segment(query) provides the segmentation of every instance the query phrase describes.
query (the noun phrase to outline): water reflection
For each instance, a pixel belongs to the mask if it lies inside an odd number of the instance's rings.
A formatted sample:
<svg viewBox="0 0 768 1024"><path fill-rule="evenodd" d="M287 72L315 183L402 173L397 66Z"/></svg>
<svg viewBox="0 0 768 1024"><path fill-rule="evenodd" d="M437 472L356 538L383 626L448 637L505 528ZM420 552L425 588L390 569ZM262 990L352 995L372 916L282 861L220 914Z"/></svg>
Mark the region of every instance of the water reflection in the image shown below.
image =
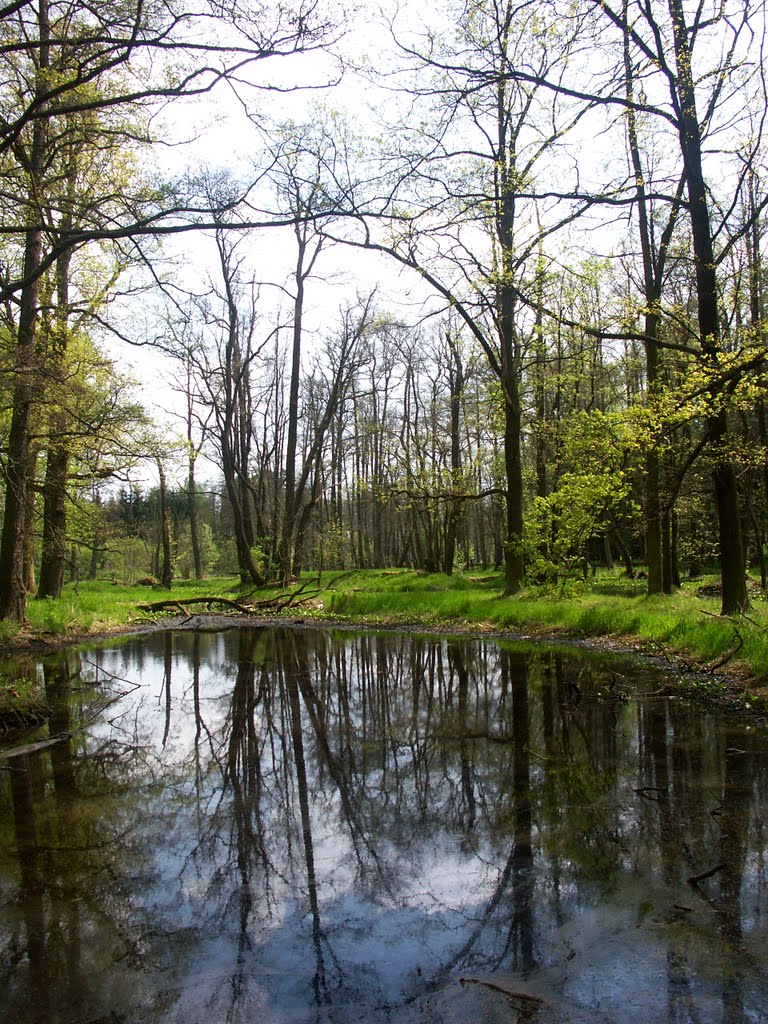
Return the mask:
<svg viewBox="0 0 768 1024"><path fill-rule="evenodd" d="M489 1020L511 1020L522 1005L540 1021L735 1022L764 1020L766 984L765 735L651 695L655 685L629 665L556 649L503 646L477 641L273 629L155 634L109 649L52 659L43 668L50 734L67 738L43 750L0 762L0 1015L25 1022L360 1021L450 1020L464 993L436 1002L460 978L478 993L470 1011ZM508 994L524 987L548 1003L522 1003Z"/></svg>

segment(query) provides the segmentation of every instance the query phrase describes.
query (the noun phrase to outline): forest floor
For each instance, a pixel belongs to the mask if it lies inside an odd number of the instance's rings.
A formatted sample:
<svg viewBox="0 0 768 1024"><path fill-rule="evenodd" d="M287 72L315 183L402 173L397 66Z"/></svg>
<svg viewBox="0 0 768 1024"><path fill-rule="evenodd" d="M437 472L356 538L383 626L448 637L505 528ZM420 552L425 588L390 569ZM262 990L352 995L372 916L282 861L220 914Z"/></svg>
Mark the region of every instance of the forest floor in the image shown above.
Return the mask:
<svg viewBox="0 0 768 1024"><path fill-rule="evenodd" d="M35 656L120 635L167 629L217 628L270 623L376 629L526 639L557 639L585 646L652 657L672 675L676 690L686 697L763 716L768 714L768 604L753 581L751 608L736 618L720 616L718 582L715 576L687 581L675 595L648 597L643 579L632 580L616 572L602 572L558 590L532 588L512 597L503 597L501 575L493 572L448 576L404 570L366 570L308 575L287 591L271 588L246 591L232 578L177 582L171 591L149 586L124 586L107 581L69 585L59 601L29 601L27 625L0 631L0 654L13 658ZM41 712L33 684L24 688L0 667L0 726L27 716L34 723Z"/></svg>

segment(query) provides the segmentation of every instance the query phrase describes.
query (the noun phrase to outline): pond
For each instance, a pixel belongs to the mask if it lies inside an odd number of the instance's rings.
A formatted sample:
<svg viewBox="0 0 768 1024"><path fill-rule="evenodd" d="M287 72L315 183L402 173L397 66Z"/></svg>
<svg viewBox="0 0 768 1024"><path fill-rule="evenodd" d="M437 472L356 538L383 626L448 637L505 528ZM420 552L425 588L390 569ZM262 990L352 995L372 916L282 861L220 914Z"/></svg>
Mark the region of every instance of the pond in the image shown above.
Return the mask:
<svg viewBox="0 0 768 1024"><path fill-rule="evenodd" d="M646 664L557 646L267 627L213 632L156 633L3 670L39 673L52 714L48 726L18 743L58 736L60 741L0 762L0 1021L43 1024L255 1022L262 1024L446 1021L623 1022L758 1022L768 1016L767 733L663 696L665 681Z"/></svg>

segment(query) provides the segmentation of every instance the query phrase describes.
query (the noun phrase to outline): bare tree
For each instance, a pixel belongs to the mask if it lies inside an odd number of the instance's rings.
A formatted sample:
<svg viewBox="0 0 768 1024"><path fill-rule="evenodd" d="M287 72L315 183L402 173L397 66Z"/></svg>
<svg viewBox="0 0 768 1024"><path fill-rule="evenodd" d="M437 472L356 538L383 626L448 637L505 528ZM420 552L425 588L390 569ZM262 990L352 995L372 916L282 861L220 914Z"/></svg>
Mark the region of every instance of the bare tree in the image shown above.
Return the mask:
<svg viewBox="0 0 768 1024"><path fill-rule="evenodd" d="M574 221L587 205L575 186L568 192L560 181L544 180L554 152L582 118L588 103L551 103L551 94L540 86L541 79L562 80L578 49L582 20L578 16L561 22L553 7L478 2L463 5L454 24L456 39L449 42L427 32L424 39L399 43L409 77L404 88L417 112L418 126L408 125L407 138L417 142L406 154L388 153L386 166L397 166L387 197L378 206L379 217L370 216L376 201L361 201L356 211L362 231L347 233L346 242L385 253L414 270L451 306L478 344L498 382L503 408L504 505L506 522L505 591L511 595L521 587L524 576L524 499L522 442L524 365L531 328L524 299L531 264L537 260L541 242ZM525 81L515 73L521 66L534 71ZM349 195L350 185L339 190Z"/></svg>
<svg viewBox="0 0 768 1024"><path fill-rule="evenodd" d="M76 217L58 207L56 187L59 173L56 157L76 114L110 114L108 136L130 147L149 140L149 135L115 116L129 107L155 111L166 101L207 93L221 81L245 81L249 67L264 58L301 52L328 37L330 25L318 18L314 3L292 15L278 6L273 23L264 20L260 9L250 19L240 4L230 11L229 25L219 31L228 9L218 4L203 4L194 16L175 2L83 3L79 0L41 0L37 3L8 4L0 13L3 31L0 147L5 202L3 236L19 249L12 259L6 260L0 286L2 300L19 297L12 419L7 447L5 511L0 549L0 617L24 621L26 610L23 558L30 465L30 425L35 393L35 346L41 275L92 240L130 238L139 234L191 228L194 218L171 227L166 220L190 204L163 191L127 187L116 193L110 183L81 206ZM101 142L88 139L89 151L98 153ZM198 31L204 21L210 32Z"/></svg>

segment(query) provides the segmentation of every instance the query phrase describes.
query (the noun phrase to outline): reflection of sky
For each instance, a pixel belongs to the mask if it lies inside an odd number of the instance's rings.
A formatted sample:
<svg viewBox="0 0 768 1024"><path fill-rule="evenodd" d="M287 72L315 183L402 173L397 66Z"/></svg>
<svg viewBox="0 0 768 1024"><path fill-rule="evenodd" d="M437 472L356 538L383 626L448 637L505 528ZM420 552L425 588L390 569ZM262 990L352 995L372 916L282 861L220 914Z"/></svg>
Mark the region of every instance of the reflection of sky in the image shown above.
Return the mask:
<svg viewBox="0 0 768 1024"><path fill-rule="evenodd" d="M543 713L542 689L552 683L550 661L529 669L530 719L525 749L533 814L530 857L512 860L515 843L514 747L509 693L502 694L498 649L475 642L462 647L467 673L466 724L470 732L494 734L495 742L455 740L458 703L445 642L437 644L442 662L428 711L426 665L408 654L407 640L377 637L363 657L362 639L332 640L323 634L301 634L311 683L318 691L327 684L328 743L337 767L331 771L305 700L300 700L318 914L314 923L288 708L282 700L288 669L266 633L256 645L252 693L262 693L253 715L259 760L243 771L244 745L238 745L238 778L229 777L232 699L238 676L239 637L231 633L156 635L86 655L85 679L97 679L104 714L89 727L88 750L118 752L114 770L134 786L102 811L107 828L126 837L126 858L115 860L114 902L143 956L133 992L130 965L120 960L104 975L103 1010L111 988L123 990L130 1021L349 1021L388 1021L410 1012L407 999L458 976L528 969L529 981L554 999L557 1021L684 1021L691 1000L705 1021L712 1006L722 1008L721 966L733 955L713 909L699 900L690 916L673 908L696 900L683 882L688 868L682 848L711 861L719 833L706 796L718 783L723 745L710 723L695 727L699 747L675 744L681 725L660 715L659 751L650 760L638 729L639 704L606 705L590 698L585 666L576 666L586 695L580 709L555 705L558 727ZM674 760L697 831L665 839L676 881L662 881L663 806L635 793L661 755ZM744 946L758 950L766 932L766 890L751 877L742 886L751 903L742 921ZM758 1005L765 961L762 956L742 988L744 1021ZM197 643L200 723L195 722L191 655ZM348 691L340 698L330 651L345 663ZM758 875L766 870L756 848L744 861ZM573 760L558 762L553 745L555 733ZM418 715L411 713L415 679L422 688ZM476 804L470 826L467 815L467 784ZM350 737L342 726L341 705L349 706ZM719 949L715 967L707 967L706 950ZM364 721L369 732L365 752L360 741ZM262 667L270 688L260 692ZM601 668L591 666L597 688Z"/></svg>
<svg viewBox="0 0 768 1024"><path fill-rule="evenodd" d="M395 835L395 842L377 838L375 858L359 841L357 854L345 822L340 794L329 783L310 797L310 810L325 965L331 984L369 1007L402 1001L421 976L430 978L450 959L466 930L479 915L498 876L493 850L462 852L462 836L430 829L428 835ZM204 960L222 985L236 961L238 915L233 840L227 823L202 855L198 804L174 803L166 787L147 808L153 831L152 885L143 897L145 910L164 922L163 930L186 929L203 920L217 935L213 946L205 942ZM112 712L111 721L136 722L137 738L160 762L158 769L177 795L193 791L192 778L181 768L194 746L196 730L187 652L173 651L170 728L165 743L164 639L156 636L150 647L129 645L99 655L99 671L110 679L141 680L142 688L127 698L131 708ZM257 896L249 914L249 970L269 972L269 991L281 1002L306 999L311 918L299 829L294 825L292 867L278 869L270 879L250 879ZM201 709L207 732L201 742L205 781L201 799L207 815L227 814L222 776L208 759L208 735L214 737L221 751L236 667L232 636L218 636L203 646L199 675ZM282 768L265 761L265 791L273 798L262 805L265 832L278 848L284 823L283 793L273 785ZM365 782L375 794L387 790L382 770L371 771ZM95 730L100 739L108 736L110 727L105 721ZM445 780L459 786L458 773L453 765ZM308 727L305 742L309 752L315 745ZM406 772L404 793L413 791ZM231 873L223 884L221 872Z"/></svg>

